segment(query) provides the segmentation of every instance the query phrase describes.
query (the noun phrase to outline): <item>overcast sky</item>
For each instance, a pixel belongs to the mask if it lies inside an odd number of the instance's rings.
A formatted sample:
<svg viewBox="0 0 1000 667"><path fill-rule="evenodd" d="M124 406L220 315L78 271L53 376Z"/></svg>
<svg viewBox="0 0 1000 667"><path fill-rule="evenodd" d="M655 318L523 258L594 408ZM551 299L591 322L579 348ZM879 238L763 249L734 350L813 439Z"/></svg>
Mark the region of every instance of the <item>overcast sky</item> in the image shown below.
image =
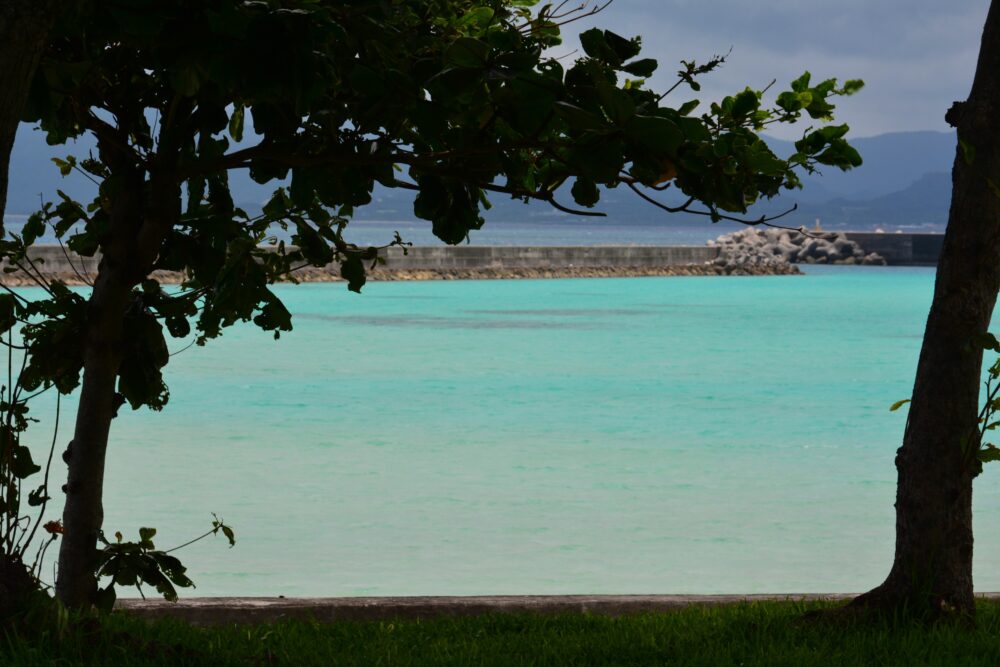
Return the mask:
<svg viewBox="0 0 1000 667"><path fill-rule="evenodd" d="M954 100L965 99L971 84L989 0L714 0L616 0L600 15L566 27L567 34L597 25L627 36L642 35L645 54L660 61L660 70L652 84L662 88L671 84L679 59L704 61L716 53L732 52L724 68L705 78L698 99L707 101L749 86L760 88L777 78L774 92L807 69L816 77L862 78L867 87L852 98L841 99L836 118L850 124L855 137L904 130L948 130L942 116ZM568 34L564 48L579 46L575 35ZM772 133L789 138L794 133L785 132Z"/></svg>

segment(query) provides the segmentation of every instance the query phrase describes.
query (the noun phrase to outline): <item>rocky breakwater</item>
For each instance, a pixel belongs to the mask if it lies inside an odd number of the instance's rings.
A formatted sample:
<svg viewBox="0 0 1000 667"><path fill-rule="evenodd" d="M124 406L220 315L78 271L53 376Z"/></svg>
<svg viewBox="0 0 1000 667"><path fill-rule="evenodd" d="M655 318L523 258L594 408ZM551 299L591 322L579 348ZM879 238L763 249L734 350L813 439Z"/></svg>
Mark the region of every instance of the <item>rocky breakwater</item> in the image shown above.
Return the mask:
<svg viewBox="0 0 1000 667"><path fill-rule="evenodd" d="M763 229L749 228L722 236L708 242L709 246L719 248L719 256L715 261L716 265L731 268L732 275L739 275L749 267L774 267L774 273L781 273L780 268L786 266L793 270L784 273L798 273L795 264L886 265L885 259L876 253L868 253L857 243L847 238L846 234L815 231L798 231L773 228Z"/></svg>

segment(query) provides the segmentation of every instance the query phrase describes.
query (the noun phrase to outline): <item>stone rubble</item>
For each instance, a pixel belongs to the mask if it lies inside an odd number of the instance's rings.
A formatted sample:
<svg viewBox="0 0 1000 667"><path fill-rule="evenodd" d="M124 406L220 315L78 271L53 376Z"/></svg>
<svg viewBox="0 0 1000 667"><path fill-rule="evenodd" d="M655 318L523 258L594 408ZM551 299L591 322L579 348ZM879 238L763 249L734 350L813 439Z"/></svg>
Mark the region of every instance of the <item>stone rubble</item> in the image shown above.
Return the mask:
<svg viewBox="0 0 1000 667"><path fill-rule="evenodd" d="M815 231L799 231L776 228L763 229L749 228L718 237L715 241L708 241L709 247L719 247L720 253L714 264L723 268L728 275L760 275L763 271L771 270L775 273L798 273L797 264L886 265L885 259L876 253L866 253L856 242L849 240L845 234Z"/></svg>

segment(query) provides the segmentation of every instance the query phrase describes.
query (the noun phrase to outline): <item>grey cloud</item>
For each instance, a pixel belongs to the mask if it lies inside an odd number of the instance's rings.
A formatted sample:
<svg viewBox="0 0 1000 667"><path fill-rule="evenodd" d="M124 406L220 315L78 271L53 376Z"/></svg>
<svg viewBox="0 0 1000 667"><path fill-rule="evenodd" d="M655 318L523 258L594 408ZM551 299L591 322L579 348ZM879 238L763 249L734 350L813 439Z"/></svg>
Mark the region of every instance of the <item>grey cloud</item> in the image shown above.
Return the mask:
<svg viewBox="0 0 1000 667"><path fill-rule="evenodd" d="M662 68L650 83L658 88L670 85L679 59L703 60L732 48L732 55L724 68L705 79L699 98L707 101L739 90L745 86L762 87L775 77L779 87L808 68L816 77L863 78L868 87L855 98L841 101L838 119L849 122L859 136L899 130L947 129L942 118L952 101L966 97L973 76L988 0L964 0L952 3L928 0L843 0L836 2L813 0L616 0L602 15L567 27L566 50L577 47L576 32L596 24L626 35L642 35L646 55L659 59Z"/></svg>

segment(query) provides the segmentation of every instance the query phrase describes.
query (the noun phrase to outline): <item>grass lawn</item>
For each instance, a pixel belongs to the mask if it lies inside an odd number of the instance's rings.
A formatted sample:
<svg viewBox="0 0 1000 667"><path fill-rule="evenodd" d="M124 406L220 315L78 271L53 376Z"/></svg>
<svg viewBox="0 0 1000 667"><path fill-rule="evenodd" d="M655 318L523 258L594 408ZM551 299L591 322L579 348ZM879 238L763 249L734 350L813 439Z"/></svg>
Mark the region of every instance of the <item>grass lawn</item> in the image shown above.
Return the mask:
<svg viewBox="0 0 1000 667"><path fill-rule="evenodd" d="M615 618L584 615L493 615L473 618L386 622L343 622L327 625L297 621L271 625L196 629L172 620L149 624L119 614L87 630L76 628L61 638L0 636L0 664L5 665L392 665L808 665L1000 665L1000 603L981 601L975 631L947 625L931 628L887 621L838 627L797 622L805 611L832 606L827 604L758 602L721 607L690 608L682 611Z"/></svg>

